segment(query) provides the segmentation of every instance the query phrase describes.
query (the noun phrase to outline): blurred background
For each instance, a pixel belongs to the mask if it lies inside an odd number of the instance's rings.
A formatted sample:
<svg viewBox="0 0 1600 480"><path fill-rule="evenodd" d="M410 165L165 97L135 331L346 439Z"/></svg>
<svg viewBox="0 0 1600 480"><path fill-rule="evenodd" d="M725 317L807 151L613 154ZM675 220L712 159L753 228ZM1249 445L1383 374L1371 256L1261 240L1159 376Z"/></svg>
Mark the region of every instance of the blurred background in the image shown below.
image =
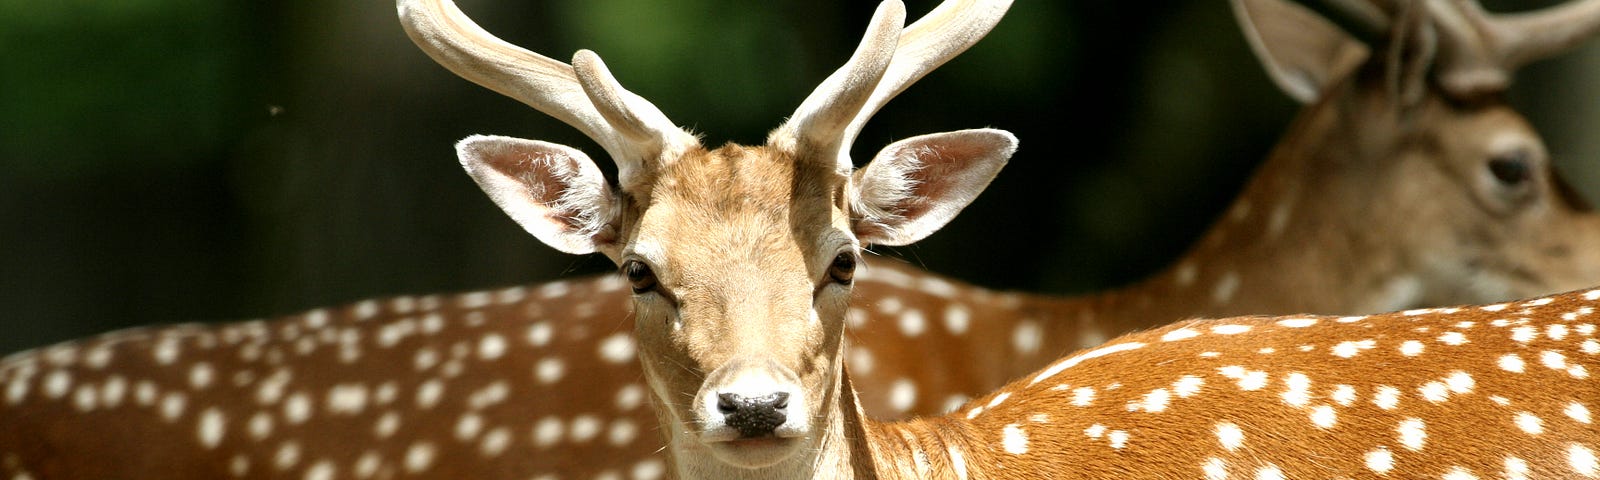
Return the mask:
<svg viewBox="0 0 1600 480"><path fill-rule="evenodd" d="M504 216L460 170L452 143L474 132L540 139L580 147L612 170L598 146L569 127L435 66L404 36L391 3L377 1L263 0L224 3L211 0L0 1L0 354L131 325L269 317L373 296L482 289L613 269L604 256L572 257L544 247ZM984 286L1065 293L1084 292L1134 281L1174 259L1227 204L1285 127L1298 107L1269 83L1221 1L1023 1L1018 1L994 34L887 105L858 140L853 156L862 163L889 141L923 133L987 126L1011 130L1023 147L984 195L943 231L915 246L876 250ZM715 146L729 141L757 145L854 47L876 2L797 0L458 0L466 12L501 38L562 60L581 47L597 50L622 82ZM1523 69L1511 98L1547 138L1558 165L1593 200L1600 193L1600 105L1600 39L1569 55ZM1548 1L1485 2L1494 11L1548 6ZM907 0L912 18L931 10L934 0Z"/></svg>

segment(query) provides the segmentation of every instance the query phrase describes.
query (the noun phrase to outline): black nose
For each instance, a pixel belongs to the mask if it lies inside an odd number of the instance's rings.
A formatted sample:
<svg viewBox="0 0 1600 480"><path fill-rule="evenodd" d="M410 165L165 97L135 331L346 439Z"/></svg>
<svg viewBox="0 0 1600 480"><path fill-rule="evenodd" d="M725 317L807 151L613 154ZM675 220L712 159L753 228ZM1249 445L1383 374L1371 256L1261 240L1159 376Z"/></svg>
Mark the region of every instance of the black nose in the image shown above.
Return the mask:
<svg viewBox="0 0 1600 480"><path fill-rule="evenodd" d="M718 393L718 409L724 416L724 423L740 432L741 438L755 438L771 436L776 428L785 422L789 394L785 391L758 397L748 397L731 393Z"/></svg>

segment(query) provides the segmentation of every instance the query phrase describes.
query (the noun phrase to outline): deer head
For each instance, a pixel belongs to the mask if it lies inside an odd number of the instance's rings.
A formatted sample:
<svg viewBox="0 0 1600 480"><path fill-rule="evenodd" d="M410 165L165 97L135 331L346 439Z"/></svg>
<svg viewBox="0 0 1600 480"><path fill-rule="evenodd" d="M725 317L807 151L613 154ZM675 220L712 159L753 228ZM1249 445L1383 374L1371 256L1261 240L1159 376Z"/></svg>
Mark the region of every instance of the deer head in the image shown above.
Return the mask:
<svg viewBox="0 0 1600 480"><path fill-rule="evenodd" d="M905 10L898 0L881 3L855 55L813 92L763 146L706 148L646 101L622 88L592 51L578 51L570 66L505 43L479 28L448 0L399 0L397 9L410 37L432 57L461 76L519 100L576 127L598 142L619 166L615 189L587 156L573 148L536 141L486 136L467 137L456 148L464 168L502 209L542 242L570 254L601 252L618 264L633 288L640 356L664 426L676 447L709 451L722 465L686 465L685 470L770 466L820 448L840 416L822 407L839 404L842 331L855 268L864 244L904 245L926 236L947 222L987 185L1015 149L1015 138L1000 130L971 130L914 137L891 144L856 172L847 151L866 120L894 95L983 36L1005 10L1009 2L949 2L902 32Z"/></svg>
<svg viewBox="0 0 1600 480"><path fill-rule="evenodd" d="M1341 265L1352 257L1377 264L1394 274L1342 279L1341 287L1377 291L1369 312L1427 305L1495 301L1579 288L1600 279L1600 219L1561 181L1539 136L1502 98L1515 67L1559 53L1600 28L1600 2L1586 1L1517 16L1489 15L1473 2L1446 0L1403 2L1333 2L1335 11L1352 18L1358 35L1349 34L1301 6L1279 0L1234 0L1235 11L1254 49L1274 80L1294 98L1308 104L1244 197L1275 197L1273 205L1259 205L1263 236L1281 236L1280 249L1313 242L1330 248L1304 253L1332 272L1355 270ZM1344 225L1370 225L1370 229L1349 229Z"/></svg>

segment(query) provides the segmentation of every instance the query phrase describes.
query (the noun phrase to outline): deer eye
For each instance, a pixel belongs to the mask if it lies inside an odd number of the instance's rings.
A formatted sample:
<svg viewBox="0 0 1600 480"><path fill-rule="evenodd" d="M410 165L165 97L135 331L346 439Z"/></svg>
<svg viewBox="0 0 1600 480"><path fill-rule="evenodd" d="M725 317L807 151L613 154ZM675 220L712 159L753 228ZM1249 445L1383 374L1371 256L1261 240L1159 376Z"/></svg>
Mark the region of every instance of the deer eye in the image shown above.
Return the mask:
<svg viewBox="0 0 1600 480"><path fill-rule="evenodd" d="M628 260L622 266L622 272L629 280L633 293L640 294L655 290L658 285L656 275L650 267L642 262L635 260Z"/></svg>
<svg viewBox="0 0 1600 480"><path fill-rule="evenodd" d="M1488 168L1498 181L1507 186L1517 186L1531 177L1531 168L1529 160L1529 153L1524 149L1517 149L1512 151L1496 155L1488 162Z"/></svg>
<svg viewBox="0 0 1600 480"><path fill-rule="evenodd" d="M853 281L853 277L857 262L855 256L851 253L847 252L838 254L832 261L828 270L828 275L833 281L842 285L851 285Z"/></svg>

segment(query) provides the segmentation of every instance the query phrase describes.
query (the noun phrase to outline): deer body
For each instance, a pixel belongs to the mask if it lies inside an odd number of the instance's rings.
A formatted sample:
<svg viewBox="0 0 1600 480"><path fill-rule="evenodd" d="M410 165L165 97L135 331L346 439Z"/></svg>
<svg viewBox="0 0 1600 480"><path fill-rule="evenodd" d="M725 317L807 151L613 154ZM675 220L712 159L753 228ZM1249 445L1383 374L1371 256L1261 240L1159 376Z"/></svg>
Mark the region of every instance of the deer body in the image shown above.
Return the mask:
<svg viewBox="0 0 1600 480"><path fill-rule="evenodd" d="M1533 132L1510 110L1492 101L1466 109L1440 98L1424 101L1402 125L1381 123L1396 105L1370 73L1358 79L1344 70L1309 91L1331 91L1301 114L1247 191L1212 232L1172 268L1138 285L1100 295L1072 298L990 292L882 261L859 273L845 325L860 335L823 334L827 348L811 364L836 393L807 392L809 403L822 407L818 449L830 452L821 471L918 472L920 457L932 468L1012 462L1008 456L984 456L993 434L955 416L886 424L865 421L855 405L854 383L869 415L944 411L1076 348L1092 348L1108 337L1188 317L1264 312L1363 312L1524 296L1594 283L1596 219L1564 199ZM268 323L139 331L15 356L0 371L7 395L0 404L0 422L18 435L0 437L0 472L48 477L102 477L130 471L206 477L347 474L366 479L410 475L491 476L508 472L582 472L650 478L676 468L749 473L706 458L681 428L682 412L652 419L646 409L651 397L668 406L683 394L642 380L633 355L642 343L616 327L673 314L672 302L687 299L679 318L716 301L718 287L629 308L629 283L615 277L594 278L447 297L402 297L313 312ZM664 226L680 213L715 212L695 219L702 225L745 225L709 244L675 244L645 253L749 251L769 248L771 224L802 225L817 237L816 224L838 224L842 218L735 215L747 197L782 213L784 195L817 196L825 193L794 179L826 176L794 170L796 145L778 144L774 151L729 147L709 151L673 134L661 143L675 155L670 167L655 169L625 166L624 185L658 185L670 201L612 204L609 208L642 217L647 209ZM586 197L576 194L541 210L506 207L518 221L563 220L555 229L536 223L529 230L563 251L638 239L637 232L592 222L595 211L565 209ZM215 459L159 465L138 463L162 456L79 435L59 418L99 419L132 432L177 432L168 457ZM1521 148L1529 175L1508 185L1482 182L1489 160ZM762 195L707 194L707 179L790 179L739 188ZM476 171L493 197L518 191L491 169ZM801 245L753 256L781 264L801 259ZM676 466L654 458L659 435L670 438ZM1419 171L1462 181L1406 186ZM1134 430L1107 427L1104 440L1131 443ZM645 371L653 378L686 365L677 357ZM1378 216L1404 229L1351 229ZM624 158L637 157L628 141L606 140ZM1468 250L1447 245L1463 239L1478 243ZM597 176L575 162L574 177ZM41 447L83 455L61 459ZM749 275L736 269L700 278ZM125 461L79 462L84 457ZM570 226L590 237L568 235Z"/></svg>

